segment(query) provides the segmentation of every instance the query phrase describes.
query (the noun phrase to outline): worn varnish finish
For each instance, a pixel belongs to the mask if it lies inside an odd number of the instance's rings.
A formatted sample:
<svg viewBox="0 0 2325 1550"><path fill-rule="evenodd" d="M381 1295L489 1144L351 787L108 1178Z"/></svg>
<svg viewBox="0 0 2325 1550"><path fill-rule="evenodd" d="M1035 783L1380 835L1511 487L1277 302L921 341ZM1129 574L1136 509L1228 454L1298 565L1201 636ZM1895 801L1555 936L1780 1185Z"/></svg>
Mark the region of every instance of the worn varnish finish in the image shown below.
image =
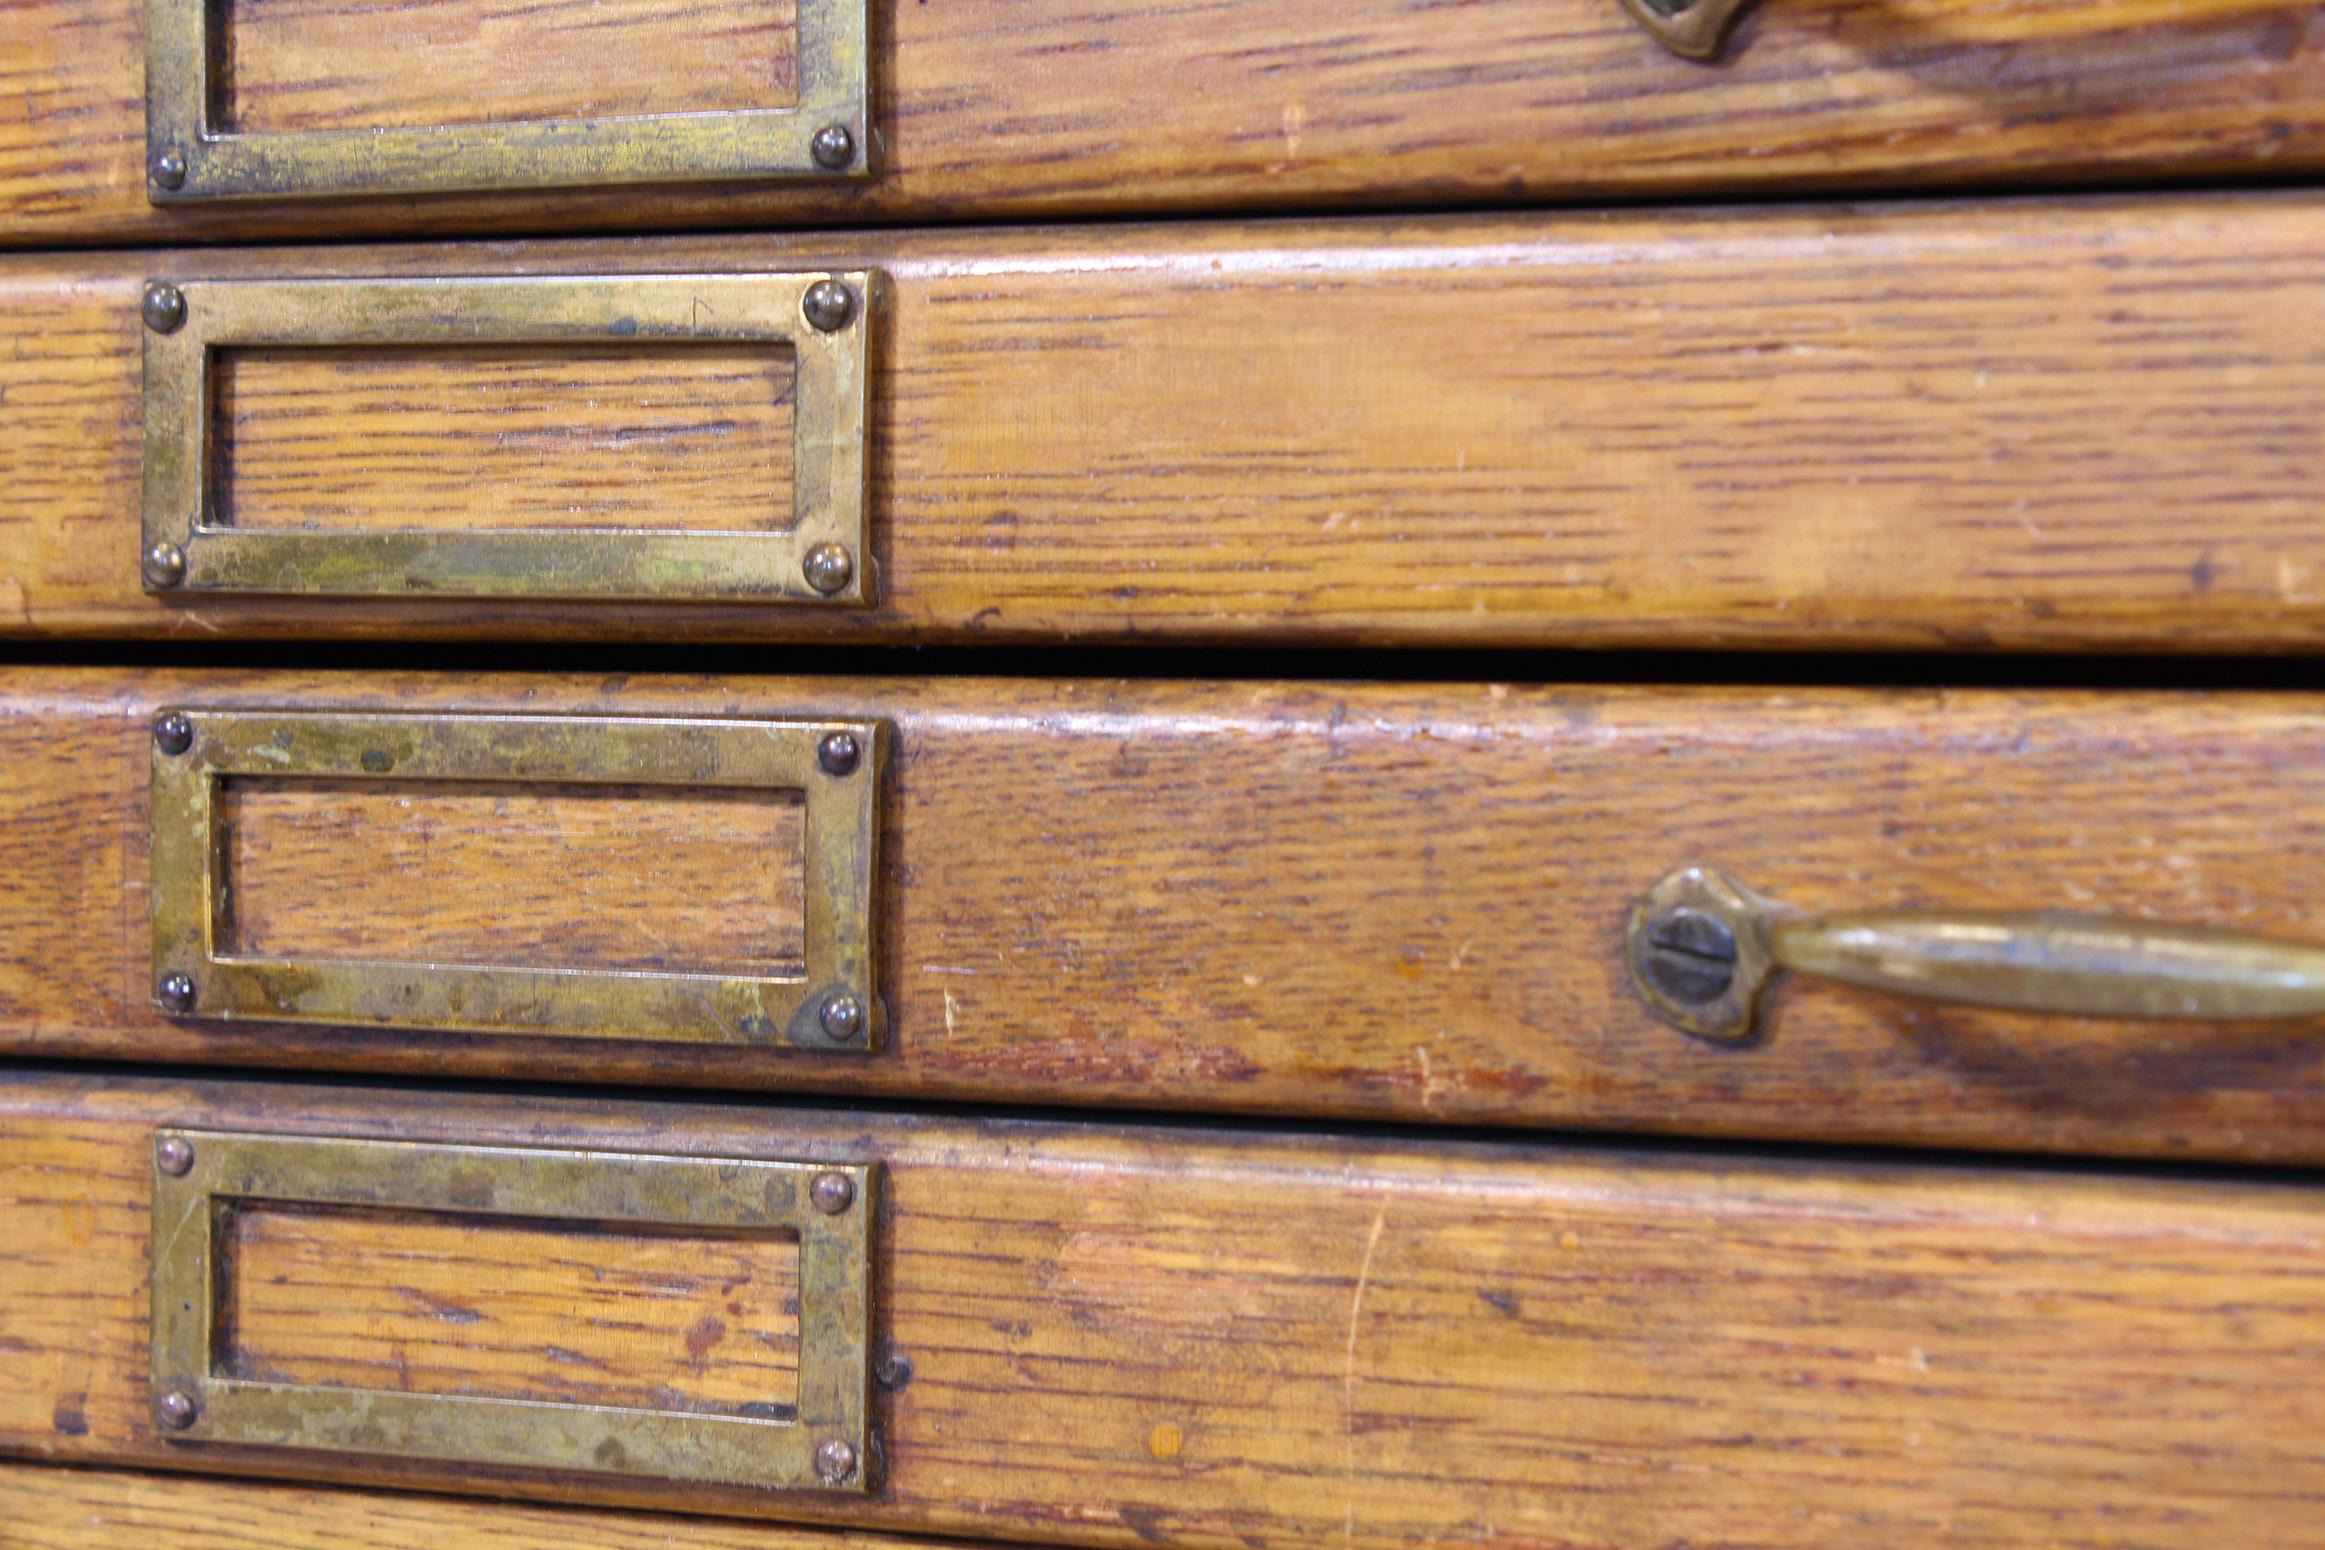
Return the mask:
<svg viewBox="0 0 2325 1550"><path fill-rule="evenodd" d="M793 0L595 0L581 12L552 0L438 0L380 5L333 0L226 0L217 7L221 25L214 108L220 128L249 133L415 127L780 108L796 100Z"/></svg>
<svg viewBox="0 0 2325 1550"><path fill-rule="evenodd" d="M430 1214L248 1204L229 1210L220 1231L225 1269L220 1277L226 1334L217 1357L220 1373L250 1381L719 1414L761 1414L796 1402L799 1322L796 1244L788 1238Z"/></svg>
<svg viewBox="0 0 2325 1550"><path fill-rule="evenodd" d="M1001 8L885 0L870 7L878 174L859 188L800 182L747 187L155 209L146 200L142 0L11 0L0 58L0 241L51 243L239 236L666 226L1392 203L1405 205L1803 188L2294 174L2325 164L2325 15L2305 0L1764 0L1714 67L1672 58L1610 0L1473 0L1451 10L1433 0L1159 0L1095 7L1072 0L1020 0ZM625 0L618 53L578 48L570 11L493 6L511 35L496 57L449 38L444 70L457 81L495 57L504 71L482 94L500 113L534 118L607 96L618 106L722 98L743 86L689 27L657 31L668 4ZM258 86L270 59L296 80L260 98L297 122L423 120L443 103L387 50L335 51L310 71L297 47L310 28L259 28L287 45L243 66ZM743 28L728 54L769 57L771 83L789 55L723 0L686 7L708 36ZM439 12L468 20L486 6L387 6L378 29L400 49ZM608 88L607 58L620 58L629 86Z"/></svg>
<svg viewBox="0 0 2325 1550"><path fill-rule="evenodd" d="M247 1550L256 1543L282 1550L413 1550L417 1546L527 1550L671 1550L680 1543L692 1550L949 1550L959 1542L783 1527L732 1520L494 1502L429 1495L16 1464L0 1464L0 1530L11 1550L146 1550L164 1539L177 1550Z"/></svg>
<svg viewBox="0 0 2325 1550"><path fill-rule="evenodd" d="M0 260L0 627L16 633L2317 650L2325 645L2325 203L2310 197ZM882 601L874 609L399 602L147 595L139 581L141 286L148 276L562 273L879 265L889 271L872 380L871 527ZM523 519L568 498L622 518L626 475L687 511L689 490L717 517L774 468L733 382L574 384L569 430L537 439L559 395L512 363L507 403L483 391L456 353L439 369L403 360L376 395L354 381L334 406L305 391L236 398L234 437L271 521L357 521L416 501L432 523Z"/></svg>
<svg viewBox="0 0 2325 1550"><path fill-rule="evenodd" d="M493 782L232 780L223 783L217 807L226 903L221 913L220 946L237 954L349 960L387 957L467 964L754 974L797 973L804 962L804 813L796 792L718 788L522 785Z"/></svg>
<svg viewBox="0 0 2325 1550"><path fill-rule="evenodd" d="M2325 1476L2314 1442L2325 1423L2325 1195L2307 1186L1674 1159L1519 1147L1432 1146L722 1107L717 1109L21 1074L0 1095L0 1323L15 1347L0 1371L0 1450L66 1460L343 1479L1104 1546L1356 1546L1909 1543L2311 1547ZM165 1442L148 1421L145 1274L151 1127L161 1122L749 1156L879 1160L885 1171L876 1337L911 1369L880 1401L887 1484L868 1498L750 1492Z"/></svg>
<svg viewBox="0 0 2325 1550"><path fill-rule="evenodd" d="M2323 941L2325 697L1895 692L820 679L708 681L14 669L0 678L0 1048L22 1054L725 1086L1019 1103L1120 1105L2224 1158L2325 1160L2325 1030L2297 1025L2132 1025L1933 1009L1803 980L1779 989L1764 1038L1737 1048L1698 1041L1661 1022L1634 994L1624 965L1625 914L1656 878L1696 861L1801 907L2097 908ZM896 730L883 796L877 989L889 1008L888 1046L876 1055L171 1022L153 1011L145 811L153 713L203 705L886 717ZM438 908L463 923L503 908L502 851L445 829L452 883ZM681 917L682 898L631 910L640 933Z"/></svg>
<svg viewBox="0 0 2325 1550"><path fill-rule="evenodd" d="M218 352L212 373L214 487L220 521L251 529L440 530L599 528L665 529L676 514L697 531L789 530L793 522L794 370L789 350L732 344L673 347L230 349Z"/></svg>

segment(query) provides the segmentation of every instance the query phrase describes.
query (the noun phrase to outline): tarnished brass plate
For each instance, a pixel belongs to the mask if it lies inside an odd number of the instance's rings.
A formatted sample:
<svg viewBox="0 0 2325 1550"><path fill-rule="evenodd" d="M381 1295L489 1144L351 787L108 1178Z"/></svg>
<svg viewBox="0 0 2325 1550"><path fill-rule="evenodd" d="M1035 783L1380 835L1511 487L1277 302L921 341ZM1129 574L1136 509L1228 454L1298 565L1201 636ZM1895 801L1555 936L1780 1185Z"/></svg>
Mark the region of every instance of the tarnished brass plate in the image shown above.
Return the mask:
<svg viewBox="0 0 2325 1550"><path fill-rule="evenodd" d="M867 352L877 275L846 273L385 280L155 281L154 291L174 295L170 330L144 329L143 428L143 537L146 554L169 553L170 565L143 567L149 591L488 598L773 601L865 606L876 597L866 539L865 458ZM413 531L240 530L218 519L211 359L222 348L525 344L650 344L677 342L788 343L795 359L793 510L761 532L686 531L684 511L671 512L669 529ZM849 288L854 304L845 324L826 332L805 320L808 291L829 280ZM811 583L809 556L837 548L845 564Z"/></svg>
<svg viewBox="0 0 2325 1550"><path fill-rule="evenodd" d="M869 176L873 146L866 0L796 0L797 95L792 107L552 121L266 133L225 133L212 117L221 8L208 0L146 0L146 104L149 198L157 203L225 198L428 193L803 177L839 181ZM825 136L826 160L813 150L819 132L845 131L848 155L831 155L836 137ZM425 73L424 56L411 67Z"/></svg>
<svg viewBox="0 0 2325 1550"><path fill-rule="evenodd" d="M877 1466L868 1424L868 1342L872 1295L869 1227L877 1207L877 1166L698 1158L170 1129L154 1132L151 1312L152 1383L157 1430L172 1441L353 1452L783 1488L868 1492ZM241 1378L216 1370L231 1267L221 1262L220 1226L241 1202L425 1211L575 1224L575 1251L585 1253L592 1225L647 1225L795 1235L798 1249L799 1371L794 1412L742 1416L290 1384ZM844 1177L850 1187L842 1210L818 1210L810 1190L820 1175Z"/></svg>
<svg viewBox="0 0 2325 1550"><path fill-rule="evenodd" d="M152 753L150 857L155 1003L170 1015L568 1037L805 1047L840 1052L872 1050L884 1040L884 1017L872 985L879 771L886 752L886 724L878 722L310 712L186 707L192 738L156 737ZM438 963L284 959L228 955L220 949L221 840L214 810L220 780L233 776L762 788L801 792L804 806L804 976L778 977ZM860 755L838 775L819 762L818 743L835 732L854 737ZM793 864L789 857L737 854L738 868Z"/></svg>

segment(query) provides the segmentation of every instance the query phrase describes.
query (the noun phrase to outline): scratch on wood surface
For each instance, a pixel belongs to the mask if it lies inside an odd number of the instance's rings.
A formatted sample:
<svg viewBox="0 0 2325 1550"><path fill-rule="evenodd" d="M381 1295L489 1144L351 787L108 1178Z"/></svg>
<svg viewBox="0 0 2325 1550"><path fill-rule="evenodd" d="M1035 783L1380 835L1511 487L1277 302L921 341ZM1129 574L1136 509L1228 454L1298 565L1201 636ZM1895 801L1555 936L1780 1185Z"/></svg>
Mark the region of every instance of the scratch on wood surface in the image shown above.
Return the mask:
<svg viewBox="0 0 2325 1550"><path fill-rule="evenodd" d="M1357 1344L1362 1305L1375 1255L1385 1224L1388 1200L1384 1194L1370 1227L1352 1295L1345 1338L1343 1386L1344 1391L1345 1497L1344 1540L1353 1540L1355 1527L1354 1483L1356 1478L1355 1403Z"/></svg>

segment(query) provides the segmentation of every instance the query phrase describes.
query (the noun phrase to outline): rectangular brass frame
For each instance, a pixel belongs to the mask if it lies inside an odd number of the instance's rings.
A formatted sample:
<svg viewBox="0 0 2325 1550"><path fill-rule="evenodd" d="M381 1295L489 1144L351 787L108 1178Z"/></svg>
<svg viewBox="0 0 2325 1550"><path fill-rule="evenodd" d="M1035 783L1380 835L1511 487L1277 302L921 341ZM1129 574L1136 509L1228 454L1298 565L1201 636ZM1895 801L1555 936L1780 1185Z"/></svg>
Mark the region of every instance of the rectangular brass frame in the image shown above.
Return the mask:
<svg viewBox="0 0 2325 1550"><path fill-rule="evenodd" d="M482 714L407 714L186 707L194 741L179 755L154 740L150 786L151 915L156 1006L173 1016L566 1037L796 1047L860 1054L884 1042L884 1014L873 987L879 772L886 752L886 723L844 720L718 720ZM665 972L225 956L219 948L220 837L213 808L220 779L228 778L601 783L800 790L804 804L805 976L797 978ZM851 770L833 775L819 765L817 743L832 731L853 733L861 754ZM855 997L858 1026L843 1040L826 1030L820 1011L832 997ZM180 973L193 982L191 1004L171 1004L160 985ZM741 869L782 863L783 859L744 853L734 859Z"/></svg>
<svg viewBox="0 0 2325 1550"><path fill-rule="evenodd" d="M179 282L185 320L170 332L143 329L143 538L146 551L174 545L183 555L181 576L144 575L148 591L475 598L782 601L866 607L876 596L867 541L865 451L868 344L878 275L855 273ZM212 357L226 347L637 343L788 343L795 357L793 509L790 522L762 532L687 531L680 511L667 529L412 531L242 530L218 521L213 464ZM830 333L806 323L802 306L809 287L835 277L859 298L852 320ZM828 595L808 583L801 564L811 548L841 546L852 562L845 582Z"/></svg>
<svg viewBox="0 0 2325 1550"><path fill-rule="evenodd" d="M162 1129L153 1138L190 1149L191 1164L181 1176L153 1167L151 1334L153 1396L179 1391L193 1401L191 1424L160 1434L174 1442L298 1448L861 1494L873 1489L869 1424L870 1226L877 1208L878 1166L695 1158L507 1147ZM219 1372L218 1334L228 1274L217 1241L227 1213L242 1202L410 1210L543 1220L796 1233L798 1254L799 1370L794 1413L731 1416L254 1381ZM809 1185L818 1174L840 1174L853 1186L852 1205L833 1215L814 1208ZM830 1438L847 1442L860 1466L838 1482L819 1478L814 1452Z"/></svg>
<svg viewBox="0 0 2325 1550"><path fill-rule="evenodd" d="M797 93L793 107L547 121L235 134L215 125L213 65L221 41L219 0L146 0L146 116L148 173L165 154L182 158L184 175L174 188L149 175L147 195L155 204L226 198L435 193L808 177L823 181L861 180L872 172L868 0L797 0ZM844 166L829 169L815 161L809 142L827 126L847 130L854 153Z"/></svg>

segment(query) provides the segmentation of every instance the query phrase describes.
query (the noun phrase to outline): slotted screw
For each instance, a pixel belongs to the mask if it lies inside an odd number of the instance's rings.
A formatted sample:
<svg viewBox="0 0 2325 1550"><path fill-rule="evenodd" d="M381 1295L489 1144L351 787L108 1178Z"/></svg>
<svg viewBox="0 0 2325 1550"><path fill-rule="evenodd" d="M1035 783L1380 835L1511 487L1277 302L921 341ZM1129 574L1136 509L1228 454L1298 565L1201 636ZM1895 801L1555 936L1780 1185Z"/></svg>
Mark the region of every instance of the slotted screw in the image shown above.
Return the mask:
<svg viewBox="0 0 2325 1550"><path fill-rule="evenodd" d="M1718 1000L1733 983L1737 959L1737 943L1732 927L1719 917L1697 909L1679 907L1664 911L1648 922L1642 966L1657 990L1673 1001L1685 1005L1702 1005Z"/></svg>

